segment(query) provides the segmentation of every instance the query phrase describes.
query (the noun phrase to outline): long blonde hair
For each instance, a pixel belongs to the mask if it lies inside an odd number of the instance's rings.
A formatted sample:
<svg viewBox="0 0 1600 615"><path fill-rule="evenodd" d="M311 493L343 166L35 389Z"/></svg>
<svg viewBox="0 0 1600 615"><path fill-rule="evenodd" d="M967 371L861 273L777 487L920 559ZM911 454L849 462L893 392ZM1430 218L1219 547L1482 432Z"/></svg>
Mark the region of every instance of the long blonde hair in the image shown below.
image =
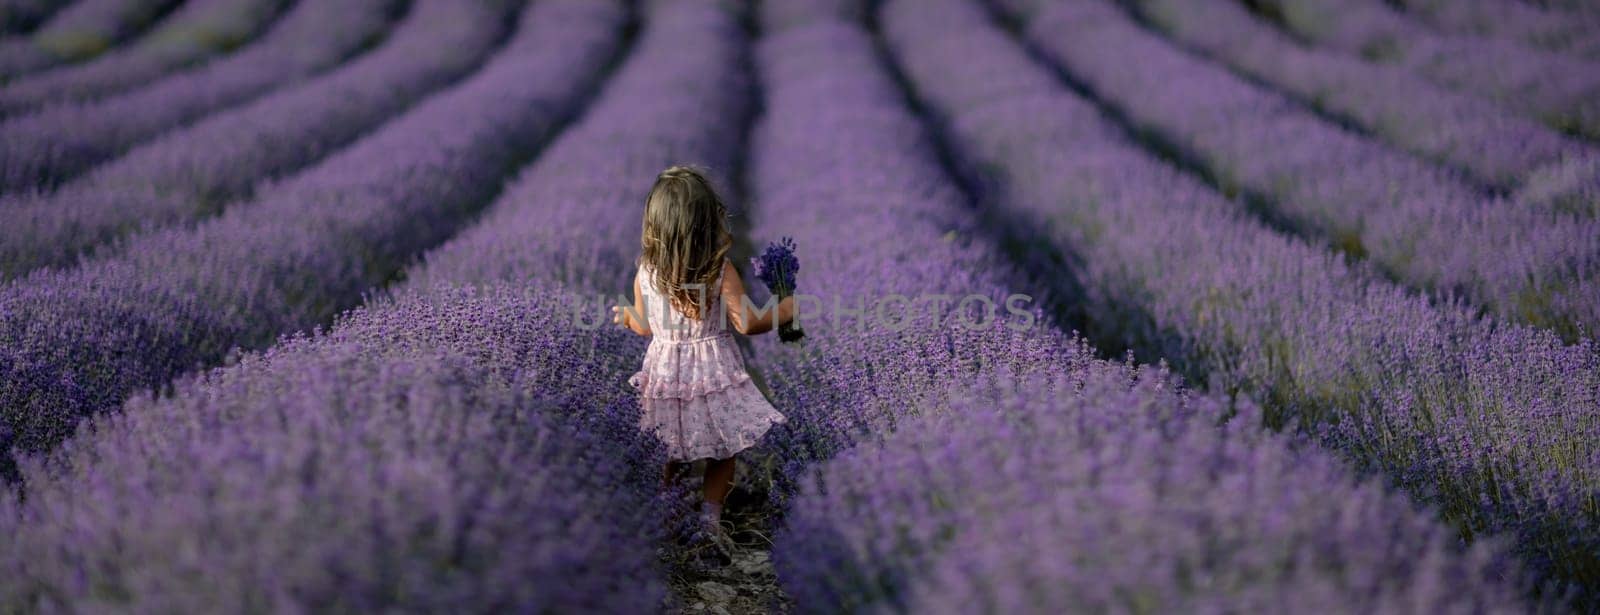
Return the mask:
<svg viewBox="0 0 1600 615"><path fill-rule="evenodd" d="M702 171L688 166L672 166L659 174L647 198L642 227L640 264L652 267L654 288L669 298L671 305L689 318L699 319L706 306L700 304L712 294L719 282L723 259L732 246L732 237L727 224L728 213L724 204Z"/></svg>

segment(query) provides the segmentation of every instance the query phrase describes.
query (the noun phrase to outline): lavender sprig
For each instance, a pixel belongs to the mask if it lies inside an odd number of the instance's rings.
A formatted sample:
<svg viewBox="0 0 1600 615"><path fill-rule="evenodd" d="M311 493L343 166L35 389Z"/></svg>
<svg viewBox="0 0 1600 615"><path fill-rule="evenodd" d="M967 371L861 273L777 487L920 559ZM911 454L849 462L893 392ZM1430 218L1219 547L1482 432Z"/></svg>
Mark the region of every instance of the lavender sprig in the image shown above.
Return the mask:
<svg viewBox="0 0 1600 615"><path fill-rule="evenodd" d="M792 238L787 236L774 243L770 243L760 256L752 259L757 278L765 284L769 290L781 296L790 296L795 289L795 276L799 268L798 259L794 254L795 244Z"/></svg>
<svg viewBox="0 0 1600 615"><path fill-rule="evenodd" d="M777 242L769 244L759 257L751 259L757 278L775 295L781 299L792 295L796 289L796 274L799 268L798 260L794 253L796 246L792 238L785 236ZM797 342L804 337L803 331L793 322L780 324L778 330L780 339L785 342Z"/></svg>

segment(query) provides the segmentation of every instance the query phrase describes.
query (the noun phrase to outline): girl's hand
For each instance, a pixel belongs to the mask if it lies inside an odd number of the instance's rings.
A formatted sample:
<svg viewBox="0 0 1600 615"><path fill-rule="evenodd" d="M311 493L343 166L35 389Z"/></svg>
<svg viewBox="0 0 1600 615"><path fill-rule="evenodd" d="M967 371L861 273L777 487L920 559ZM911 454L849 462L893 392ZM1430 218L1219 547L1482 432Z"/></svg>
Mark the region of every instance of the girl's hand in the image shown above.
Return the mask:
<svg viewBox="0 0 1600 615"><path fill-rule="evenodd" d="M633 285L633 304L628 306L613 305L611 309L612 315L612 322L632 331L641 336L650 336L652 332L648 320L648 314L642 306L644 305L637 275Z"/></svg>
<svg viewBox="0 0 1600 615"><path fill-rule="evenodd" d="M644 323L634 318L631 309L621 306L611 306L612 318L612 322L641 336L647 336L651 334L649 327Z"/></svg>

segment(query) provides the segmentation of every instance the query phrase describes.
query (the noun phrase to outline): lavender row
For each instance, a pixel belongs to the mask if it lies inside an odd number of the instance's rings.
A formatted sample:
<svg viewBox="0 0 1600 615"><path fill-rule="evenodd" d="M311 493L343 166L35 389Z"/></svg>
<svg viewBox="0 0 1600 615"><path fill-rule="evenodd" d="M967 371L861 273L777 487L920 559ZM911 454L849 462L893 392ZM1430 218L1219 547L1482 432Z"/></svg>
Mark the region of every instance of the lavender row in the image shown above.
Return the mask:
<svg viewBox="0 0 1600 615"><path fill-rule="evenodd" d="M1514 197L1516 201L1553 211L1572 213L1580 217L1595 218L1600 217L1600 155L1590 155L1571 159L1563 163L1541 169L1530 176L1524 186L1515 193Z"/></svg>
<svg viewBox="0 0 1600 615"><path fill-rule="evenodd" d="M178 0L75 0L50 18L36 30L25 36L0 39L0 84L21 75L62 64L81 61L95 56L142 30L176 4Z"/></svg>
<svg viewBox="0 0 1600 615"><path fill-rule="evenodd" d="M636 59L622 66L578 124L562 135L534 165L507 187L500 199L474 225L431 252L407 272L404 288L422 291L439 287L509 284L530 280L570 286L573 292L628 290L637 265L638 229L634 219L641 213L650 178L669 166L686 163L703 166L724 177L740 155L742 128L750 107L749 79L741 58L749 47L733 15L717 0L656 0L649 6L651 31L640 41Z"/></svg>
<svg viewBox="0 0 1600 615"><path fill-rule="evenodd" d="M0 0L0 33L19 33L28 31L36 26L62 7L66 2L59 0Z"/></svg>
<svg viewBox="0 0 1600 615"><path fill-rule="evenodd" d="M43 270L0 290L0 407L4 412L0 438L26 452L47 450L68 434L78 418L115 406L134 391L157 386L185 372L222 361L234 347L255 348L270 344L277 335L323 322L390 279L418 253L446 239L498 190L502 176L575 110L617 43L618 18L609 11L584 11L564 4L529 12L511 42L485 68L457 86L425 102L348 149L269 191L261 198L192 228L173 228L131 240L118 256L68 271ZM455 20L471 21L465 5L450 2Z"/></svg>
<svg viewBox="0 0 1600 615"><path fill-rule="evenodd" d="M19 573L0 580L0 598L12 604L82 606L96 584L137 574L152 581L128 590L133 607L181 601L186 610L224 610L241 603L274 611L347 606L364 610L563 612L654 612L666 591L653 553L662 511L650 500L659 480L660 445L637 430L637 404L622 382L643 351L640 339L613 327L590 332L574 325L568 298L623 287L638 236L591 234L637 214L645 188L616 178L647 177L672 161L732 164L748 98L739 59L745 49L736 19L707 2L653 2L635 50L587 113L501 195L481 224L435 251L405 289L346 315L327 332L294 339L211 374L166 401L133 403L124 414L108 416L57 456L61 465L27 464L28 501L0 503L0 522L20 548L0 547L0 569ZM536 17L557 28L564 12L605 12L620 26L617 6L584 0L554 0L535 5ZM577 252L609 255L564 281L546 261ZM178 573L194 562L205 567L209 582L202 586ZM194 555L176 558L170 545L190 545ZM58 586L59 604L35 591ZM78 576L80 561L105 575ZM68 512L138 509L131 515ZM119 548L98 537L125 538Z"/></svg>
<svg viewBox="0 0 1600 615"><path fill-rule="evenodd" d="M777 458L776 493L779 503L815 463L890 432L951 383L1002 370L1026 374L1099 364L1068 336L1044 324L1042 306L1054 301L1049 291L1007 288L1016 274L1000 257L930 152L932 144L919 123L898 105L899 89L874 63L870 39L845 23L809 16L793 7L771 7L762 20L770 28L792 27L764 37L757 54L765 95L764 114L754 134L748 176L756 206L752 237L792 236L806 253L802 292L822 298L821 315L812 315L803 348L761 344L759 360L777 406L789 419L768 441ZM1013 290L1033 297L1008 302ZM817 48L838 48L836 55L819 55Z"/></svg>
<svg viewBox="0 0 1600 615"><path fill-rule="evenodd" d="M1508 39L1590 60L1600 59L1600 35L1595 34L1600 26L1600 14L1569 14L1517 0L1402 0L1398 3L1408 12L1415 14L1431 25L1447 32Z"/></svg>
<svg viewBox="0 0 1600 615"><path fill-rule="evenodd" d="M16 276L42 266L67 266L106 243L132 233L160 228L216 214L228 203L247 198L260 182L306 167L360 137L426 95L459 79L478 66L502 38L506 2L462 4L448 0L420 0L383 46L328 73L156 139L48 194L25 193L0 201L12 223L0 230L0 275ZM47 157L55 146L40 144ZM33 160L23 159L24 172Z"/></svg>
<svg viewBox="0 0 1600 615"><path fill-rule="evenodd" d="M1094 591L1151 593L1150 610L1169 610L1205 598L1243 610L1264 595L1282 604L1318 591L1354 605L1377 589L1386 598L1418 605L1513 604L1507 586L1490 581L1481 592L1444 596L1425 581L1463 577L1488 580L1488 551L1457 560L1448 531L1372 485L1358 486L1326 455L1296 453L1283 438L1263 434L1241 409L1186 391L1167 373L1094 359L1094 350L1048 326L974 331L922 318L911 329L858 331L853 321L808 327L806 351L764 353L770 383L790 421L775 439L787 480L798 484L774 548L781 581L799 608L808 612L872 612L910 605L909 612L1058 612L1094 608ZM933 155L932 145L860 26L819 16L808 25L787 7L768 15L768 25L789 26L764 41L758 55L768 97L756 135L752 175L761 205L753 235L792 234L808 251L806 290L847 306L893 293L1004 296L1013 274ZM1115 463L1111 451L1148 456L1148 463L1121 466L1099 491L1082 494L1101 505L1058 509L1048 495L1072 487L1058 478L1089 463ZM1103 559L1060 548L1066 538L1115 526L1121 518L1131 523ZM1156 486L1173 479L1195 481L1186 489L1129 502L1118 486ZM1005 392L1032 373L1061 384L1052 394L1015 397ZM1320 564L1294 579L1267 573L1276 561L1297 556ZM1389 578L1340 574L1336 564L1350 560L1403 573ZM1190 574L1223 576L1239 583L1209 591L1181 584L1186 565ZM1211 528L1227 527L1237 539L1226 549L1200 544ZM981 309L945 309L946 320L982 319ZM972 419L1000 412L1016 423L1041 425L1037 434L1022 425ZM1077 442L1051 440L1075 426L1085 431ZM1356 516L1364 525L1339 527L1318 522ZM1232 428L1216 429L1234 411L1243 413ZM1197 502L1188 497L1210 486L1218 489ZM982 602L995 594L1015 599L1002 604ZM1040 546L1035 550L1015 543L1019 535ZM990 381L986 391L958 384ZM1147 446L1171 438L1178 447Z"/></svg>
<svg viewBox="0 0 1600 615"><path fill-rule="evenodd" d="M123 153L140 142L224 108L249 101L276 88L284 88L324 71L381 38L398 3L394 0L361 0L353 3L334 0L307 0L300 2L260 40L237 53L122 94L91 102L58 105L0 123L0 139L12 145L0 152L0 188L13 189L54 186L100 162Z"/></svg>
<svg viewBox="0 0 1600 615"><path fill-rule="evenodd" d="M98 98L137 86L172 71L230 51L255 37L276 19L284 8L285 0L189 0L150 32L126 47L97 57L85 63L15 79L0 89L0 117L11 116L55 103Z"/></svg>
<svg viewBox="0 0 1600 615"><path fill-rule="evenodd" d="M1326 456L1299 452L1208 398L1184 396L1164 374L1129 370L1026 384L999 383L907 422L881 445L862 446L826 463L789 512L780 566L796 556L811 560L778 569L803 612L839 612L861 605L908 613L1222 612L1312 611L1320 613L1524 612L1517 585L1505 580L1504 559L1482 545L1462 551L1453 532L1373 482L1355 483L1344 465ZM1217 428L1218 416L1234 417L1227 427Z"/></svg>
<svg viewBox="0 0 1600 615"><path fill-rule="evenodd" d="M1531 3L1542 8L1559 11L1563 13L1581 18L1591 18L1600 15L1600 7L1585 0L1530 0Z"/></svg>
<svg viewBox="0 0 1600 615"><path fill-rule="evenodd" d="M79 444L51 464L29 463L26 500L0 492L0 526L8 535L0 550L0 600L21 610L176 612L312 611L515 612L649 612L665 592L653 562L651 503L639 495L654 477L633 477L625 446L605 439L604 420L587 393L604 391L583 378L595 366L580 353L597 349L593 338L526 340L529 326L559 323L567 314L536 303L514 314L485 315L477 301L432 297L380 316L354 315L342 327L350 338L299 339L179 390L176 398L155 402L142 398L81 434ZM471 344L496 349L520 345L529 371L498 373L484 367ZM585 414L593 426L566 425L563 417ZM418 318L441 325L432 331L415 326ZM433 333L446 342L403 334ZM471 319L464 332L446 326Z"/></svg>
<svg viewBox="0 0 1600 615"><path fill-rule="evenodd" d="M1136 3L1138 12L1177 39L1251 77L1279 87L1322 110L1370 131L1373 135L1411 153L1466 170L1477 180L1501 188L1519 186L1531 173L1592 150L1537 123L1475 97L1435 86L1400 68L1373 64L1333 52L1303 47L1232 0L1185 2L1169 0L1144 0Z"/></svg>
<svg viewBox="0 0 1600 615"><path fill-rule="evenodd" d="M1554 329L1571 340L1600 330L1600 220L1486 196L1448 172L1339 129L1277 93L1247 82L1223 68L1186 54L1131 21L1120 9L1100 0L1075 0L1048 4L1028 21L1028 38L1047 56L1135 125L1166 142L1205 171L1227 192L1243 192L1263 203L1273 218L1352 254L1368 258L1389 275L1424 291L1463 295L1505 317Z"/></svg>
<svg viewBox="0 0 1600 615"><path fill-rule="evenodd" d="M1600 482L1600 424L1593 420L1600 403L1600 355L1591 340L1568 346L1550 332L1476 317L1470 310L1448 303L1435 306L1314 245L1276 233L1201 182L1149 156L1092 103L1073 95L977 10L962 4L963 19L937 27L902 4L884 16L890 44L920 98L940 115L949 142L997 215L1015 219L1018 243L1052 246L1061 256L1044 278L1075 278L1083 290L1083 328L1090 339L1166 360L1213 391L1242 394L1262 404L1269 427L1299 425L1365 469L1381 473L1474 537L1510 533L1523 560L1547 578L1600 587L1594 494Z"/></svg>
<svg viewBox="0 0 1600 615"><path fill-rule="evenodd" d="M1580 134L1591 139L1600 139L1600 68L1593 62L1535 49L1507 40L1435 32L1398 13L1378 0L1257 0L1261 6L1287 28L1304 39L1376 61L1396 64L1439 84L1492 99L1564 131Z"/></svg>

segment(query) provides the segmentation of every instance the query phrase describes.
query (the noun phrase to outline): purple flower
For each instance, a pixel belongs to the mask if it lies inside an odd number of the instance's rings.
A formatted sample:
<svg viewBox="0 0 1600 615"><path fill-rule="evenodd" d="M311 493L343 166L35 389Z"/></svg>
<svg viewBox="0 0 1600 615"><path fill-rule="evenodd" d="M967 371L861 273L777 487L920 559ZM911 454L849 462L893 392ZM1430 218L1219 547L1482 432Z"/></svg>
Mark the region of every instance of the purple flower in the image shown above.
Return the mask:
<svg viewBox="0 0 1600 615"><path fill-rule="evenodd" d="M48 189L79 177L97 164L138 149L147 157L180 158L175 149L205 144L205 153L216 155L221 128L183 130L172 134L209 132L209 136L156 138L164 133L201 120L236 132L273 135L272 143L285 139L293 129L326 136L314 126L271 122L260 109L284 106L282 93L302 89L298 85L349 59L350 63L371 63L350 58L390 30L395 0L310 0L297 3L256 41L225 56L120 92L104 91L63 104L52 103L25 114L5 111L5 96L17 96L10 85L0 97L0 143L0 190L25 192L32 188ZM223 156L233 161L217 165L227 171L221 177L252 180L261 175L250 164L271 155ZM111 172L84 179L80 184L119 187L142 182L143 176ZM181 185L175 172L148 181L165 194ZM238 143L265 149L264 139L243 134ZM193 172L197 193L206 194L205 173ZM90 76L90 65L82 65L80 86L99 82ZM115 73L120 81L122 73L117 66L95 68L93 74ZM68 83L50 92L65 98ZM430 43L444 49L450 41L433 38ZM72 201L58 198L51 204L66 208ZM415 52L402 52L409 62L417 62ZM329 150L344 140L334 138L326 146ZM329 88L342 94L351 84ZM143 218L146 209L140 208L133 219ZM40 82L57 71L40 74ZM387 33L391 38L403 35L396 31ZM297 121L307 119L291 112Z"/></svg>
<svg viewBox="0 0 1600 615"><path fill-rule="evenodd" d="M0 493L0 602L26 610L82 610L112 591L123 610L223 611L334 608L393 611L653 612L667 589L654 553L663 515L655 500L662 452L637 426L637 405L620 380L637 367L644 340L614 328L598 333L571 326L568 292L597 293L624 283L636 239L613 221L637 205L617 177L647 177L668 164L686 160L721 169L732 166L749 97L743 79L743 32L736 17L708 0L652 2L631 47L580 120L567 127L484 211L480 223L444 243L406 272L406 281L320 332L281 339L273 348L178 385L160 400L141 395L121 412L105 414L52 464L23 459L27 500ZM512 169L506 150L530 151L554 131L549 120L575 112L575 86L597 81L627 19L626 2L543 0L533 4L499 60L430 107L448 118L403 119L377 136L365 166L337 167L355 188L371 183L358 169L387 170L389 161L407 165L385 176L398 188L465 213L468 199L490 199L474 186L500 187L499 174ZM416 250L425 236L377 223L368 210L416 210L370 185L371 197L307 199L306 203L375 203L345 212L345 218L375 222L344 240L389 238L396 250ZM316 284L359 270L292 269L287 258L274 261L302 282L302 302L338 304ZM0 368L54 373L55 365L0 343ZM412 154L444 149L440 162L408 164ZM429 216L420 221L449 231L458 219ZM78 335L108 337L115 331L83 326ZM320 319L293 310L305 326ZM195 569L206 570L206 583L193 582ZM265 320L257 330L285 330Z"/></svg>
<svg viewBox="0 0 1600 615"><path fill-rule="evenodd" d="M1301 117L1272 129L1248 101L1262 92L1149 35L1116 8L1099 2L1042 3L1027 32L1042 56L1089 83L1098 100L1078 96L1003 29L982 19L950 19L975 10L969 1L890 2L880 17L886 41L916 94L937 118L957 163L972 173L987 211L1014 224L1020 239L1072 256L1033 273L1035 280L1075 279L1080 282L1082 330L1093 340L1164 360L1214 391L1237 391L1263 404L1268 425L1297 424L1364 470L1382 474L1477 538L1503 533L1524 564L1552 583L1596 588L1595 474L1600 355L1591 341L1568 345L1550 331L1489 318L1456 300L1437 302L1374 271L1380 252L1355 265L1332 250L1272 226L1192 173L1165 163L1103 109L1114 105L1187 138L1176 144L1219 157L1189 161L1229 175L1214 178L1226 191L1245 179L1264 189L1273 186L1253 169L1280 164L1293 173L1277 177L1331 180L1330 150L1289 147L1317 125L1291 106L1276 105L1273 118ZM1402 237L1409 216L1415 233L1447 238L1446 228L1493 230L1461 213L1437 209L1434 223L1400 211L1373 211L1391 237ZM1577 314L1596 305L1585 284L1525 295L1530 311L1549 302ZM1582 166L1573 166L1573 177L1554 177L1542 194L1553 206L1574 210L1571 195L1583 195ZM1415 262L1468 273L1473 269L1422 251ZM1530 210L1467 208L1492 220ZM1530 262L1501 245L1500 263ZM1344 217L1356 207L1304 209ZM1294 156L1264 155L1273 142ZM1460 241L1462 254L1472 254L1473 241ZM1285 190L1302 190L1297 181L1283 181ZM1505 224L1507 234L1528 231Z"/></svg>
<svg viewBox="0 0 1600 615"><path fill-rule="evenodd" d="M1292 605L1379 611L1407 604L1442 610L1515 610L1518 598L1496 569L1494 542L1463 552L1450 528L1372 482L1358 482L1338 457L1260 428L1256 407L1185 387L1166 371L1094 358L1105 353L1067 335L1060 321L1023 332L934 326L923 314L907 332L850 327L849 315L817 333L806 353L756 353L776 403L791 421L773 435L776 497L788 505L773 548L778 577L800 612L1072 612L1076 610L1265 610ZM910 109L869 33L828 5L767 4L763 21L783 28L763 41L758 56L766 114L752 135L751 200L764 205L752 233L791 233L812 251L807 288L843 309L889 293L995 293L1061 288L1061 301L1084 306L1128 286L1102 274L1075 291L1072 271L1052 265L1021 270L984 228L936 155L924 123ZM978 168L1037 164L1053 188L1119 188L1086 197L1025 200L1062 216L1149 195L1198 222L1234 220L1197 204L1104 137L1122 132L1071 106L1036 105L1068 91L997 29L983 38L983 9L972 3L908 1L883 4L886 40L914 83L951 96L924 98L934 117L993 120L973 133L1030 135L1045 145L1085 143L1082 159L1029 142L962 139L952 149ZM1179 252L1135 210L1120 221L1108 217L1060 227L1100 242L1125 242L1138 250L1107 258L1103 249L1088 253L1101 268L1144 266L1149 258L1174 257L1156 272L1186 268L1206 244L1185 243ZM1079 168L1099 161L1142 169L1136 177L1108 165L1091 181ZM1440 592L1453 579L1473 579L1473 591ZM1156 356L1184 357L1188 347L1176 344ZM1141 314L1127 307L1106 312L1132 321ZM1205 304L1209 296L1190 294L1181 305ZM995 210L1013 216L1020 208L996 202ZM1136 191L1139 181L1169 190Z"/></svg>
<svg viewBox="0 0 1600 615"><path fill-rule="evenodd" d="M28 35L0 39L0 81L67 63L85 60L103 52L112 45L136 35L176 3L172 0L88 0L75 2L59 2L68 5L51 16Z"/></svg>
<svg viewBox="0 0 1600 615"><path fill-rule="evenodd" d="M769 244L759 257L752 259L756 277L765 284L770 291L780 296L792 295L796 289L796 274L799 268L798 260L794 253L795 243L791 237L785 236L778 242Z"/></svg>
<svg viewBox="0 0 1600 615"><path fill-rule="evenodd" d="M379 47L311 80L281 88L248 104L223 111L187 127L163 135L42 195L24 192L0 202L12 220L0 228L0 277L18 275L45 265L69 266L83 254L105 255L105 245L124 236L214 216L218 211L248 205L233 200L249 196L261 199L305 183L299 179L314 174L316 166L367 148L341 146L383 133L381 126L416 102L479 67L505 30L507 13L491 5L464 7L448 0L417 1ZM0 138L27 146L0 155L0 188L52 184L57 178L37 174L70 176L111 151L77 146L74 134L101 132L96 121L77 127L75 114L61 116L53 111L39 117L56 119L38 123L29 115L15 124L0 124ZM337 9L347 13L382 12L382 6L344 3ZM248 62L241 71L255 78L268 67ZM436 147L407 152L420 159L443 150ZM170 97L139 103L169 109ZM380 158L399 150L378 148ZM146 117L143 111L110 113ZM580 57L582 46L565 53ZM85 155L68 161L63 154ZM302 43L296 50L315 51ZM363 162L363 171L377 166Z"/></svg>
<svg viewBox="0 0 1600 615"><path fill-rule="evenodd" d="M544 141L577 108L617 41L618 9L541 3L516 22L505 22L505 7L428 0L414 4L411 17L389 41L398 51L432 49L452 40L448 55L463 53L451 75L469 70L511 24L521 26L472 76L425 100L345 148L195 226L178 226L135 235L105 256L71 269L44 269L0 289L0 401L0 418L12 432L11 443L24 451L45 451L70 434L77 417L113 408L134 391L159 386L193 368L221 363L235 346L250 349L269 346L279 334L313 327L361 301L363 293L401 270L420 253L449 239L497 191L511 164ZM282 163L320 145L327 136L294 133L272 147ZM366 67L376 75L421 62L414 53L391 53L386 46L364 57L388 59ZM178 149L183 168L215 178L230 177L229 166L213 167L195 155L203 146ZM293 100L293 109L316 109L328 93ZM257 147L229 140L231 157ZM153 224L154 211L138 209L142 224ZM152 155L142 161L163 169L166 158ZM290 122L278 111L254 119ZM196 213L179 208L170 222ZM101 207L96 215L124 216ZM240 127L232 137L257 134ZM194 177L174 172L173 179Z"/></svg>
<svg viewBox="0 0 1600 615"><path fill-rule="evenodd" d="M8 116L63 102L89 100L144 85L170 71L199 63L214 56L225 55L239 44L255 37L277 18L285 3L278 0L199 0L185 2L142 35L136 41L83 63L23 77L9 82L0 94L0 115ZM337 12L324 12L324 19L337 19Z"/></svg>

